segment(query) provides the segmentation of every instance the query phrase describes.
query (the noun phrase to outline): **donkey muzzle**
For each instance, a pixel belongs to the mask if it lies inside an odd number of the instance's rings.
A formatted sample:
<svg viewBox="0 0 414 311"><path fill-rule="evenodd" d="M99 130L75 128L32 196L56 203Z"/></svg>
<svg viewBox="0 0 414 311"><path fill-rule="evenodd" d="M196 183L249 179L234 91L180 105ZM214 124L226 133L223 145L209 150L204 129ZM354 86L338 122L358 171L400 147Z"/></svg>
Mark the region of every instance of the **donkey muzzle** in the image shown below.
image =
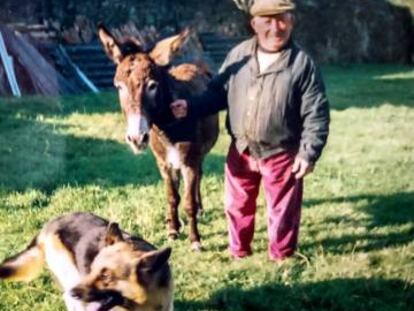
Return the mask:
<svg viewBox="0 0 414 311"><path fill-rule="evenodd" d="M149 127L147 119L141 115L137 114L132 114L127 116L127 132L125 138L127 143L136 154L141 152L147 147L149 140Z"/></svg>
<svg viewBox="0 0 414 311"><path fill-rule="evenodd" d="M126 141L131 148L134 152L135 153L139 153L141 152L147 147L149 139L149 135L148 133L144 133L142 134L133 136L127 134L126 137Z"/></svg>

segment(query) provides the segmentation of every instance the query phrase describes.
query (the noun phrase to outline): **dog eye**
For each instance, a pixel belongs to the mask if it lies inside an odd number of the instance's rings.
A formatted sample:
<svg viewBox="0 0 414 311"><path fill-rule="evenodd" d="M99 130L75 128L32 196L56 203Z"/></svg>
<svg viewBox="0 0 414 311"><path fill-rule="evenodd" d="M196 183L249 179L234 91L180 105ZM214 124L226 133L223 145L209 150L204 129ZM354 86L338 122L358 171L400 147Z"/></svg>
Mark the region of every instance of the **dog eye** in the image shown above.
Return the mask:
<svg viewBox="0 0 414 311"><path fill-rule="evenodd" d="M103 269L100 274L99 277L100 280L105 284L109 283L113 280L113 276L112 275L108 269Z"/></svg>

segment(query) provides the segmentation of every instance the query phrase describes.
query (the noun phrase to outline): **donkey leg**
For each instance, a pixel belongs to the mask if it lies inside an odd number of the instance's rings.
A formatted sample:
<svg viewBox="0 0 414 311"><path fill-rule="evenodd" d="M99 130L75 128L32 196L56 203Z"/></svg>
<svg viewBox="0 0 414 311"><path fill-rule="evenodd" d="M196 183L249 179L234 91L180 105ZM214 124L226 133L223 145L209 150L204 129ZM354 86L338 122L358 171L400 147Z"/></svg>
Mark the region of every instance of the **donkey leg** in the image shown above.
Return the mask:
<svg viewBox="0 0 414 311"><path fill-rule="evenodd" d="M182 174L184 179L184 207L189 219L190 231L189 236L193 250L197 251L201 250L200 234L199 234L197 222L197 214L198 204L197 204L198 182L197 183L199 172L198 167L183 166L182 170Z"/></svg>
<svg viewBox="0 0 414 311"><path fill-rule="evenodd" d="M180 176L177 171L170 168L164 165L160 165L159 167L166 189L166 193L168 205L166 219L168 235L169 238L174 240L178 238L180 229L180 226L178 214L178 206L180 202L179 187Z"/></svg>
<svg viewBox="0 0 414 311"><path fill-rule="evenodd" d="M169 227L169 235L171 235L170 232L171 234L176 236L171 236L172 240L177 238L181 228L181 222L179 216L178 210L180 202L179 187L180 189L180 180L181 176L179 170L175 169L171 169L171 174L173 186L173 197L176 199L172 199L170 203L169 204L169 208L167 216L168 218L173 220L172 223L174 225Z"/></svg>
<svg viewBox="0 0 414 311"><path fill-rule="evenodd" d="M204 211L201 194L201 182L203 173L202 168L200 165L196 188L197 192L196 194L197 210L197 216L200 217L203 215Z"/></svg>

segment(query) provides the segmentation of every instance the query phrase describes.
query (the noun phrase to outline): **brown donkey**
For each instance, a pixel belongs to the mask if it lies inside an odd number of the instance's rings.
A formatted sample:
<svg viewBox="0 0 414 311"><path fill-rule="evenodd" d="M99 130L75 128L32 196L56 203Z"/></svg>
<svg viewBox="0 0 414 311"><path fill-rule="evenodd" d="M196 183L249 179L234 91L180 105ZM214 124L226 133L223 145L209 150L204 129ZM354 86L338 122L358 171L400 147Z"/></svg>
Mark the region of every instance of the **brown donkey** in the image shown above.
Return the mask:
<svg viewBox="0 0 414 311"><path fill-rule="evenodd" d="M217 140L218 134L218 116L214 115L200 120L175 120L169 108L170 103L177 98L182 98L203 91L209 81L209 75L204 66L192 64L182 64L174 67L170 65L172 58L184 43L190 33L186 30L180 34L163 40L157 43L153 49L147 51L135 40L120 44L102 24L98 28L99 37L107 54L117 66L113 84L118 88L120 104L127 123L126 136L126 141L136 154L147 147L148 141L156 158L157 164L166 186L168 205L167 219L168 233L169 238L174 239L178 237L180 226L178 214L178 206L180 202L179 187L181 174L184 181L184 207L189 219L190 231L190 238L193 250L201 250L200 236L197 225L197 215L202 209L202 204L200 192L200 185L202 174L202 163L205 156Z"/></svg>

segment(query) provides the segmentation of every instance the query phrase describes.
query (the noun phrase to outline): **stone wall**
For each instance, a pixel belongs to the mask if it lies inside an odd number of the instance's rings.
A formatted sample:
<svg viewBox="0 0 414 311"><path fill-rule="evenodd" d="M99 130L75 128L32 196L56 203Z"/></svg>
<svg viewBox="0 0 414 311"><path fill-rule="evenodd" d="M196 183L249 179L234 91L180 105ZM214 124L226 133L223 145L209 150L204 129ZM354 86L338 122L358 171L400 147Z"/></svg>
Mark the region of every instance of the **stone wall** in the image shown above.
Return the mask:
<svg viewBox="0 0 414 311"><path fill-rule="evenodd" d="M301 0L298 12L298 25L296 34L300 42L314 55L322 62L407 62L412 61L414 34L411 14L407 8L395 6L386 1L378 0L349 0L343 1L321 0Z"/></svg>
<svg viewBox="0 0 414 311"><path fill-rule="evenodd" d="M298 0L297 23L295 35L302 45L319 61L326 62L413 62L414 34L412 16L407 6L395 6L396 1L400 4L407 0L390 0L394 3L384 0ZM37 0L27 1L3 0L4 4L0 10L0 22L35 22L43 18L56 21L62 28L70 27L76 15L84 15L94 23L102 21L111 26L118 26L132 20L140 27L151 25L159 29L169 27L178 30L186 25L203 32L217 32L231 35L248 34L248 18L238 10L232 0L99 0Z"/></svg>

